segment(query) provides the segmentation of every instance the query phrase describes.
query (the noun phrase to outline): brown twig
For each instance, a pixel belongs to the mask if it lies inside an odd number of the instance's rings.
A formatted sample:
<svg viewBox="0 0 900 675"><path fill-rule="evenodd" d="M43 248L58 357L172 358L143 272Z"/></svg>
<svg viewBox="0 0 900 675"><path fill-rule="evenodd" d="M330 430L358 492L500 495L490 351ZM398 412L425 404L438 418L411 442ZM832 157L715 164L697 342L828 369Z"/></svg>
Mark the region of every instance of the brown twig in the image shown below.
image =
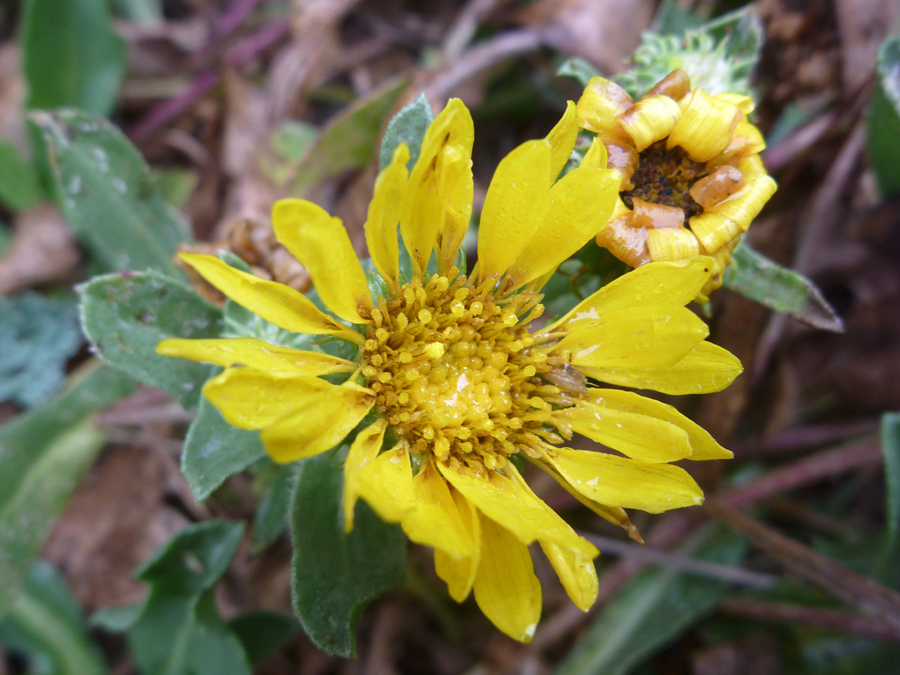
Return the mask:
<svg viewBox="0 0 900 675"><path fill-rule="evenodd" d="M900 631L900 594L823 556L809 547L788 538L771 528L745 515L733 507L719 500L706 501L704 509L712 515L747 537L752 543L778 560L792 576L819 587L863 612L879 618Z"/></svg>
<svg viewBox="0 0 900 675"><path fill-rule="evenodd" d="M861 422L811 425L789 429L767 439L744 442L732 442L728 446L738 457L772 455L781 455L840 443L859 436L876 432L878 428L878 422L874 420L866 420Z"/></svg>
<svg viewBox="0 0 900 675"><path fill-rule="evenodd" d="M872 438L832 450L824 451L797 461L770 472L745 486L733 489L720 496L719 500L731 507L742 507L800 486L809 484L860 467L882 463L882 456L879 442Z"/></svg>
<svg viewBox="0 0 900 675"><path fill-rule="evenodd" d="M812 607L746 600L736 598L723 600L718 607L719 611L729 615L758 620L767 620L794 623L825 628L846 634L854 634L866 637L900 642L900 629L884 622L848 612Z"/></svg>

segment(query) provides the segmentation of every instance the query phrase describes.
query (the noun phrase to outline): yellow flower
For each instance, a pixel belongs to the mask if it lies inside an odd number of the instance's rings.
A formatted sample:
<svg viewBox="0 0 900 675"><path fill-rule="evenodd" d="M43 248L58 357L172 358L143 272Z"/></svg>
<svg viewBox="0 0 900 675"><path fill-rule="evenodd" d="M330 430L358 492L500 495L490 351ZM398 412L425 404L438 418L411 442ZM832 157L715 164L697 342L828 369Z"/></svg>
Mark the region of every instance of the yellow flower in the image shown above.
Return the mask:
<svg viewBox="0 0 900 675"><path fill-rule="evenodd" d="M374 299L342 223L311 202L285 199L273 207L275 236L308 268L321 299L335 316L324 313L297 290L238 271L212 256L185 253L182 258L226 296L290 332L336 336L359 345L355 360L280 347L255 339L164 340L158 352L226 367L203 391L234 427L260 429L263 442L274 461L292 462L332 449L365 420L352 442L345 461L344 510L348 532L352 527L355 503L360 496L385 520L399 523L412 541L434 547L436 570L458 602L472 593L487 617L512 638L529 641L540 615L541 593L527 545L538 541L575 604L586 611L597 596L596 550L531 491L511 458L517 455L540 467L600 516L635 533L623 508L636 508L654 513L702 502L702 492L686 471L669 462L731 457L702 429L669 406L627 391L595 387L589 379L677 394L722 390L742 369L729 352L705 341L707 326L684 306L708 280L711 258L651 264L610 283L555 322L541 326L541 287L552 271L602 229L612 209L619 183L599 142L581 165L556 182L574 147L578 130L574 103L547 138L521 144L500 163L488 190L480 222L477 267L468 278L453 267L472 209L472 119L462 102L453 99L427 130L417 164L407 173L408 150L402 144L377 180L365 227L370 255L388 290ZM403 283L398 262L397 225L414 267L410 281ZM622 454L566 448L575 433L588 437ZM348 373L344 384L332 384L320 375ZM424 272L433 253L437 273Z"/></svg>
<svg viewBox="0 0 900 675"><path fill-rule="evenodd" d="M721 277L741 236L777 188L775 182L767 174L758 154L766 147L759 130L745 118L755 105L749 97L733 94L710 95L698 88L691 90L689 77L681 70L673 71L636 102L619 86L601 77L592 78L577 105L580 126L596 133L608 150L608 166L622 176L621 192L609 226L598 234L597 243L634 268L650 262L688 259L701 254L714 257L711 277L698 294L697 301L707 302L709 293L721 286Z"/></svg>

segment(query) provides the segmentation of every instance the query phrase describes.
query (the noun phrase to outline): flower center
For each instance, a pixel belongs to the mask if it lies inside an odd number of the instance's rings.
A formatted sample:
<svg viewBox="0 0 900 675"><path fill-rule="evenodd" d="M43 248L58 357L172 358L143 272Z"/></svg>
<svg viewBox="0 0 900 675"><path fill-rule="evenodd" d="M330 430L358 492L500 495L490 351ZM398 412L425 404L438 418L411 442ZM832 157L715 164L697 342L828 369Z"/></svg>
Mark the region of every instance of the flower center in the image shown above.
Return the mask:
<svg viewBox="0 0 900 675"><path fill-rule="evenodd" d="M708 174L704 164L692 161L682 149L678 147L668 150L665 141L658 141L640 153L638 166L631 178L635 188L620 195L628 208L633 208L633 199L638 198L648 202L681 208L684 212L685 221L702 212L702 207L690 196L689 191L694 183Z"/></svg>
<svg viewBox="0 0 900 675"><path fill-rule="evenodd" d="M387 298L379 298L378 307L372 311L372 325L364 346L362 373L376 396L376 407L396 433L408 442L414 456L431 455L443 461L453 457L469 466L479 465L492 469L502 468L508 456L521 451L536 457L541 454L541 440L555 439L551 414L552 408L571 405L573 397L540 376L565 367L559 357L550 356L535 348L535 339L526 328L528 323L542 314L541 295L529 292L496 298L488 284L473 288L452 269L447 276L435 275L424 284L417 277Z"/></svg>

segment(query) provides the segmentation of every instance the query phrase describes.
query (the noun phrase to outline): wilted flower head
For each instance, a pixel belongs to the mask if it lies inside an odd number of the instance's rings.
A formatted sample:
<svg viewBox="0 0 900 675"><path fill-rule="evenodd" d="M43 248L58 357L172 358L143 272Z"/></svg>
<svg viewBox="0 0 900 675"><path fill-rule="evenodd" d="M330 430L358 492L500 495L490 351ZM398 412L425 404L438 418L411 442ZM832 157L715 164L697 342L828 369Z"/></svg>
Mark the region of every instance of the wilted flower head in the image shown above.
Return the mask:
<svg viewBox="0 0 900 675"><path fill-rule="evenodd" d="M759 156L766 144L758 129L745 118L754 106L751 98L736 94L710 95L698 88L691 89L688 75L676 69L636 102L621 87L601 77L592 78L578 104L579 126L597 133L609 152L608 166L622 176L621 194L610 222L597 236L597 242L630 266L637 267L648 262L689 259L697 255L710 255L714 259L711 278L698 295L698 301L705 302L710 292L721 286L721 274L730 262L731 253L754 218L776 190L776 184L767 174Z"/></svg>
<svg viewBox="0 0 900 675"><path fill-rule="evenodd" d="M353 528L355 503L361 496L384 520L399 522L411 540L434 548L436 570L458 602L473 592L484 613L507 635L528 641L540 616L541 593L527 546L538 541L574 602L585 611L597 596L596 549L530 490L512 457L531 461L603 518L634 531L623 508L658 512L699 503L703 494L687 472L669 462L731 457L708 434L671 407L627 391L596 387L594 381L680 394L716 391L727 386L742 368L732 354L705 341L707 327L685 306L708 281L711 258L646 265L599 290L558 320L541 326L541 287L552 271L605 226L617 195L619 176L607 168L604 146L598 141L580 166L556 181L573 149L578 131L574 103L547 138L521 144L499 164L486 196L478 236L478 265L470 276L460 274L454 263L471 216L473 189L471 168L472 120L464 104L454 99L428 128L416 165L408 172L409 151L402 144L378 179L365 226L370 255L383 283L374 295L342 223L308 200L284 200L273 207L275 236L308 268L319 295L334 316L321 311L299 291L240 271L209 255L183 255L184 260L231 299L288 331L337 337L357 345L356 356L350 361L321 352L289 349L255 339L164 340L159 353L218 364L227 369L205 385L204 394L233 426L259 430L272 459L290 463L350 442L344 465L344 512L347 529ZM575 433L597 441L616 453L567 448ZM397 227L411 259L412 275L401 274ZM322 378L342 373L342 385Z"/></svg>

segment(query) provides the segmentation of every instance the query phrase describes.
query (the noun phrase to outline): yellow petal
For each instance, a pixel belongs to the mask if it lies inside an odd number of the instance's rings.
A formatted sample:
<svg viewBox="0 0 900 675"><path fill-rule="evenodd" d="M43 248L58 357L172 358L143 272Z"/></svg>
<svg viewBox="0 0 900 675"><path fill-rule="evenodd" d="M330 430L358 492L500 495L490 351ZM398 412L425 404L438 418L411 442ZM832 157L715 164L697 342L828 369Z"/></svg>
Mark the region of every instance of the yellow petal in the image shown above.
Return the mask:
<svg viewBox="0 0 900 675"><path fill-rule="evenodd" d="M740 170L733 166L725 165L719 167L707 176L694 183L689 190L690 195L703 209L708 209L729 198L745 187L747 182Z"/></svg>
<svg viewBox="0 0 900 675"><path fill-rule="evenodd" d="M250 368L229 368L207 382L203 388L203 393L231 425L244 429L262 429L294 413L319 398L327 398L337 394L342 388L317 377L283 373L270 373Z"/></svg>
<svg viewBox="0 0 900 675"><path fill-rule="evenodd" d="M645 97L656 95L664 95L677 101L690 92L691 85L689 76L682 69L675 69L667 75L648 91Z"/></svg>
<svg viewBox="0 0 900 675"><path fill-rule="evenodd" d="M727 242L740 235L742 231L738 224L725 215L713 210L709 210L690 219L690 226L705 252L712 255ZM747 191L746 187L742 193Z"/></svg>
<svg viewBox="0 0 900 675"><path fill-rule="evenodd" d="M699 243L696 236L689 230L682 228L674 228L658 229L654 228L647 231L647 245L652 261L669 261L687 259L691 259L700 254Z"/></svg>
<svg viewBox="0 0 900 675"><path fill-rule="evenodd" d="M604 312L598 320L577 322L569 325L568 334L553 348L554 352L571 351L570 363L579 368L630 368L646 370L671 366L680 360L708 335L708 327L696 314L680 306L649 306L634 307L614 312Z"/></svg>
<svg viewBox="0 0 900 675"><path fill-rule="evenodd" d="M587 242L607 223L618 195L619 181L612 171L581 165L556 182L550 190L550 207L542 223L509 269L510 288L516 288L553 270L577 251Z"/></svg>
<svg viewBox="0 0 900 675"><path fill-rule="evenodd" d="M682 113L678 103L667 96L657 95L641 99L627 111L619 117L621 125L632 139L637 150L641 152L654 143L667 137L675 127Z"/></svg>
<svg viewBox="0 0 900 675"><path fill-rule="evenodd" d="M621 411L635 413L646 417L665 421L680 428L687 433L691 448L690 460L730 459L734 455L717 443L708 432L668 404L627 391L608 389L593 389L589 391L591 401L608 409L614 408Z"/></svg>
<svg viewBox="0 0 900 675"><path fill-rule="evenodd" d="M531 240L549 208L551 151L549 143L543 139L524 143L513 150L499 164L488 189L481 217L478 236L478 266L481 279L498 278L505 273Z"/></svg>
<svg viewBox="0 0 900 675"><path fill-rule="evenodd" d="M181 253L180 258L194 269L211 284L235 302L277 326L296 333L334 335L361 344L365 341L362 335L342 324L320 310L302 293L284 284L264 280L236 269L214 256L202 254Z"/></svg>
<svg viewBox="0 0 900 675"><path fill-rule="evenodd" d="M741 232L745 232L767 202L777 190L777 183L767 175L753 179L743 190L737 192L727 199L711 207L711 211L727 218L738 225Z"/></svg>
<svg viewBox="0 0 900 675"><path fill-rule="evenodd" d="M578 131L577 108L573 101L568 101L565 113L561 119L546 137L551 147L551 154L550 173L551 179L555 179L560 173L568 161L574 148L577 139ZM605 168L605 164L600 168Z"/></svg>
<svg viewBox="0 0 900 675"><path fill-rule="evenodd" d="M471 217L473 202L473 183L471 154L459 146L446 146L443 151L439 167L439 194L444 214L441 228L438 237L438 269L442 274L455 266L457 253L467 232Z"/></svg>
<svg viewBox="0 0 900 675"><path fill-rule="evenodd" d="M746 115L752 112L755 108L755 104L752 98L740 94L727 92L715 95L714 98L731 103L736 106Z"/></svg>
<svg viewBox="0 0 900 675"><path fill-rule="evenodd" d="M429 126L423 139L420 155L409 177L408 187L401 212L400 228L403 240L412 258L415 274L419 275L423 273L440 234L444 228L445 206L442 197L442 185L447 186L441 175L444 169L445 156L454 167L461 151L463 157L470 157L474 136L474 126L469 112L460 99L451 99L443 110ZM444 153L447 148L457 148L459 152Z"/></svg>
<svg viewBox="0 0 900 675"><path fill-rule="evenodd" d="M630 521L626 512L620 507L613 507L597 503L588 499L574 488L557 472L549 464L536 462L541 469L553 477L557 482L563 488L585 507L609 522L624 529L630 538L640 543L644 543L637 529Z"/></svg>
<svg viewBox="0 0 900 675"><path fill-rule="evenodd" d="M581 167L593 167L601 169L613 168L615 167L608 167L609 161L609 152L607 147L598 135L592 141L580 164ZM631 152L636 153L633 148L628 148ZM620 148L623 146L616 146L615 147Z"/></svg>
<svg viewBox="0 0 900 675"><path fill-rule="evenodd" d="M435 548L435 569L439 577L447 583L449 595L458 602L462 602L470 593L477 573L481 555L481 528L480 519L475 508L456 490L451 490L457 509L470 536L475 545L474 553L471 557L456 558L439 548Z"/></svg>
<svg viewBox="0 0 900 675"><path fill-rule="evenodd" d="M325 353L293 349L274 345L263 340L248 337L242 338L185 339L173 338L164 340L157 345L157 353L167 356L178 357L198 362L207 362L224 367L242 365L259 370L315 376L343 372L351 372L357 367L354 363Z"/></svg>
<svg viewBox="0 0 900 675"><path fill-rule="evenodd" d="M600 402L595 400L581 402L556 414L570 424L573 431L618 451L635 460L653 463L662 463L675 461L691 456L692 450L688 434L681 428L664 420L634 412L619 410L613 407L606 407Z"/></svg>
<svg viewBox="0 0 900 675"><path fill-rule="evenodd" d="M578 121L580 127L597 133L605 140L610 140L627 138L618 121L618 117L629 109L635 103L630 95L618 85L602 77L595 77L590 80L577 104Z"/></svg>
<svg viewBox="0 0 900 675"><path fill-rule="evenodd" d="M542 599L540 584L534 573L532 560L527 547L521 543L508 531L488 518L482 518L482 555L474 585L474 593L477 604L488 619L506 635L523 642L529 642L533 636L540 616Z"/></svg>
<svg viewBox="0 0 900 675"><path fill-rule="evenodd" d="M359 471L376 457L381 449L387 425L387 421L381 417L371 425L360 431L351 445L343 469L344 479L343 502L343 508L345 531L352 531L354 523L355 506L359 495Z"/></svg>
<svg viewBox="0 0 900 675"><path fill-rule="evenodd" d="M398 248L397 228L400 217L400 210L405 192L408 178L407 164L410 156L407 146L402 143L395 148L391 162L379 175L376 180L373 197L368 208L367 219L364 227L369 254L374 264L384 279L395 286L399 284Z"/></svg>
<svg viewBox="0 0 900 675"><path fill-rule="evenodd" d="M403 445L399 445L394 448L379 455L362 467L357 475L359 494L384 521L397 523L401 521L416 509L416 501L414 496L412 469L408 449Z"/></svg>
<svg viewBox="0 0 900 675"><path fill-rule="evenodd" d="M476 553L477 544L471 529L467 527L447 484L434 464L430 462L414 477L413 486L416 509L402 520L403 528L410 540L442 550L454 559L474 558Z"/></svg>
<svg viewBox="0 0 900 675"><path fill-rule="evenodd" d="M709 257L698 257L690 260L650 263L631 271L606 285L577 305L547 330L551 330L558 326L588 320L595 320L606 314L637 306L665 305L683 306L692 300L708 278L712 261Z"/></svg>
<svg viewBox="0 0 900 675"><path fill-rule="evenodd" d="M765 140L758 128L745 119L741 119L736 126L732 139L720 156L713 158L707 166L708 170L717 165L727 162L733 162L737 158L750 157L755 156L766 148Z"/></svg>
<svg viewBox="0 0 900 675"><path fill-rule="evenodd" d="M313 456L333 448L345 438L370 411L374 403L374 397L371 391L348 382L329 390L327 394L314 397L309 403L290 417L262 430L261 438L272 460L281 463L287 463Z"/></svg>
<svg viewBox="0 0 900 675"><path fill-rule="evenodd" d="M586 497L598 503L625 508L634 508L653 513L660 513L671 509L702 504L703 492L689 474L679 467L668 464L650 464L599 452L557 448L554 456L547 455L542 460L550 465L573 487Z"/></svg>
<svg viewBox="0 0 900 675"><path fill-rule="evenodd" d="M452 485L483 514L489 517L509 530L525 544L541 539L578 551L587 556L594 556L598 554L595 547L575 533L572 528L530 490L513 465L509 462L503 469L507 476L495 471L476 476L469 470L452 468L446 464L438 463L438 467L448 482Z"/></svg>
<svg viewBox="0 0 900 675"><path fill-rule="evenodd" d="M608 383L626 387L651 389L666 394L680 395L717 392L727 387L743 370L739 360L726 350L706 341L702 341L680 361L672 366L655 370L584 368L579 369L586 376Z"/></svg>
<svg viewBox="0 0 900 675"><path fill-rule="evenodd" d="M296 199L285 199L277 202L273 209L273 227L277 240L289 250L309 271L319 295L326 306L343 319L358 324L368 323L360 314L360 308L371 309L372 305L367 279L347 233L340 219L331 217L325 210L309 201Z"/></svg>
<svg viewBox="0 0 900 675"><path fill-rule="evenodd" d="M541 542L541 547L557 574L563 586L573 603L580 609L586 612L591 608L598 594L599 586L595 564L592 559L577 555L552 543Z"/></svg>
<svg viewBox="0 0 900 675"><path fill-rule="evenodd" d="M685 107L678 122L672 130L667 142L667 147L671 149L677 146L682 147L691 159L698 162L707 162L723 152L730 143L737 125L744 113L732 102L711 96L700 89L694 89L687 100Z"/></svg>

